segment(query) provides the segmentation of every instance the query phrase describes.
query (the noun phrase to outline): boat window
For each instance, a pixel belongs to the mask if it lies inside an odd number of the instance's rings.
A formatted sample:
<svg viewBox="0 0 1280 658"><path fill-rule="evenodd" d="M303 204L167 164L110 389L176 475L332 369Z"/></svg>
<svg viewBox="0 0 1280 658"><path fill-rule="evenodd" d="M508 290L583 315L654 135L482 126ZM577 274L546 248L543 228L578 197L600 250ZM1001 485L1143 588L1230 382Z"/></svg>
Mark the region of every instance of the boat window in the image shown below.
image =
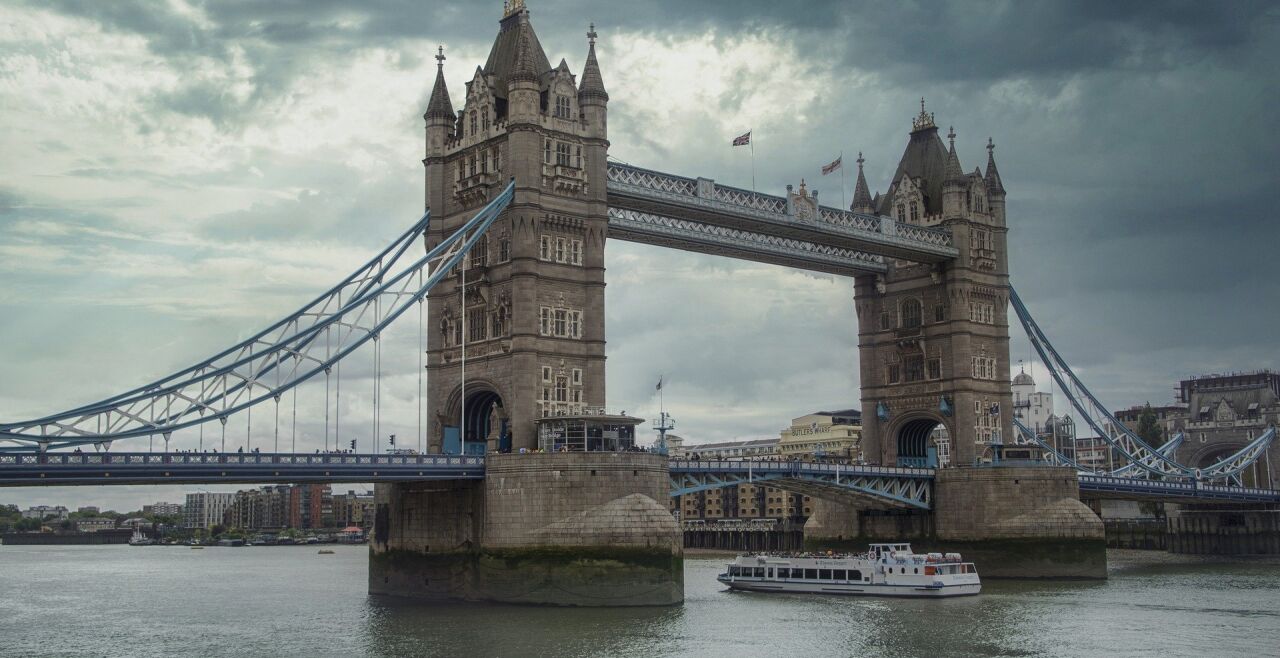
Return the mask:
<svg viewBox="0 0 1280 658"><path fill-rule="evenodd" d="M754 569L755 573L755 577L760 578L764 578L764 571L765 571L763 567L757 567Z"/></svg>
<svg viewBox="0 0 1280 658"><path fill-rule="evenodd" d="M789 578L789 568L777 568L777 577L780 579L784 579Z"/></svg>
<svg viewBox="0 0 1280 658"><path fill-rule="evenodd" d="M912 569L914 574L919 574L919 568L917 567Z"/></svg>
<svg viewBox="0 0 1280 658"><path fill-rule="evenodd" d="M767 577L772 578L773 578L774 574L774 568L768 568L768 570Z"/></svg>
<svg viewBox="0 0 1280 658"><path fill-rule="evenodd" d="M804 569L805 575L803 576L807 579L817 579L817 569Z"/></svg>
<svg viewBox="0 0 1280 658"><path fill-rule="evenodd" d="M824 580L832 580L832 569L819 569L819 579Z"/></svg>
<svg viewBox="0 0 1280 658"><path fill-rule="evenodd" d="M849 572L849 580L861 580L862 578L861 572L857 570L853 570Z"/></svg>
<svg viewBox="0 0 1280 658"><path fill-rule="evenodd" d="M843 581L847 579L847 571L843 569L837 569L833 571L833 575L834 579L839 581Z"/></svg>

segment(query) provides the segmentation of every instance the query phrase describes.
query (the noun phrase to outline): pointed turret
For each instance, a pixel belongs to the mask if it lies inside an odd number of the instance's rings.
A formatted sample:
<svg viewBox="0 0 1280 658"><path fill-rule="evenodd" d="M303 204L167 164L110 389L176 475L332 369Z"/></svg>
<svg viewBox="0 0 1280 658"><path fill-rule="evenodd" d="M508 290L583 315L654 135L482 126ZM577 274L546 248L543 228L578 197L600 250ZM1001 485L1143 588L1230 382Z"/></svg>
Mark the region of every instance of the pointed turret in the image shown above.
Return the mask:
<svg viewBox="0 0 1280 658"><path fill-rule="evenodd" d="M955 147L955 138L954 127L951 127L948 134L949 146L945 171L945 183L957 183L961 184L965 183L965 175L958 158Z"/></svg>
<svg viewBox="0 0 1280 658"><path fill-rule="evenodd" d="M876 205L877 213L883 215L893 215L892 208L897 191L905 177L909 177L920 186L924 204L924 215L932 215L942 211L942 191L948 152L939 135L934 119L934 114L925 110L924 99L921 99L920 112L913 120L909 141L893 176L889 187Z"/></svg>
<svg viewBox="0 0 1280 658"><path fill-rule="evenodd" d="M953 126L948 133L949 145L944 173L942 209L945 218L960 216L967 208L966 196L967 196L969 182L961 166L955 147L955 135Z"/></svg>
<svg viewBox="0 0 1280 658"><path fill-rule="evenodd" d="M874 202L870 194L864 173L864 159L860 151L857 160L858 172L853 201L851 209L856 212L874 213Z"/></svg>
<svg viewBox="0 0 1280 658"><path fill-rule="evenodd" d="M1005 195L1005 190L1002 184L1001 178L996 166L993 152L995 147L992 139L989 137L987 148L989 154L985 179L986 184L989 194L996 195L994 194Z"/></svg>
<svg viewBox="0 0 1280 658"><path fill-rule="evenodd" d="M540 74L546 70L540 71L536 55L533 50L533 38L531 38L531 29L520 30L516 44L514 63L508 76L508 88L519 82L539 82ZM545 61L545 53L541 56ZM541 51L540 45L537 50Z"/></svg>
<svg viewBox="0 0 1280 658"><path fill-rule="evenodd" d="M486 76L490 76L495 97L506 99L511 76L517 69L521 70L520 77L528 78L531 71L534 81L539 81L541 75L552 69L530 21L529 11L523 2L510 2L506 6L503 17L499 23L500 28L483 69Z"/></svg>
<svg viewBox="0 0 1280 658"><path fill-rule="evenodd" d="M450 98L446 82L443 76L443 63L446 58L443 54L443 49L441 45L436 56L438 69L434 85L424 117L429 123L433 119L442 119L451 122L455 120L456 116Z"/></svg>
<svg viewBox="0 0 1280 658"><path fill-rule="evenodd" d="M595 43L597 35L594 29L594 24L590 24L587 35L589 40L589 48L582 76L582 81L579 92L580 103L588 99L597 99L603 102L607 102L609 98L604 86L595 51Z"/></svg>

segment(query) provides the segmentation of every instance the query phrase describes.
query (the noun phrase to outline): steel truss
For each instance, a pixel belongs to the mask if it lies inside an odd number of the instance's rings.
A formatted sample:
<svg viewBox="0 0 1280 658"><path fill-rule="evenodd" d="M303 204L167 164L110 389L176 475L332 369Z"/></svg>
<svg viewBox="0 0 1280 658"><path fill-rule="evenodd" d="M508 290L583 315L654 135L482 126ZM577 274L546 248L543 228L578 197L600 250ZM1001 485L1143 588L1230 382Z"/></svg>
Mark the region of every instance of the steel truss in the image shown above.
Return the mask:
<svg viewBox="0 0 1280 658"><path fill-rule="evenodd" d="M1055 466L1068 466L1076 469L1080 474L1099 475L1104 475L1108 477L1122 477L1144 479L1149 476L1149 472L1135 464L1129 464L1109 472L1103 472L1083 466L1071 458L1063 454L1015 417L1012 422L1019 434L1018 442L1022 445L1036 445L1044 451L1045 460ZM1179 433L1157 448L1155 452L1171 459L1183 441L1184 434Z"/></svg>
<svg viewBox="0 0 1280 658"><path fill-rule="evenodd" d="M1193 468L1178 463L1169 455L1151 447L1112 415L1084 385L1053 346L1035 321L1014 289L1009 287L1010 301L1033 346L1055 381L1084 420L1107 444L1123 456L1127 465L1159 479L1190 479L1200 481L1227 481L1239 484L1239 474L1254 464L1266 451L1275 437L1274 425L1239 451L1207 467Z"/></svg>
<svg viewBox="0 0 1280 658"><path fill-rule="evenodd" d="M735 485L761 483L783 489L803 488L805 494L814 495L822 491L849 493L893 507L921 509L931 509L933 470L927 469L768 461L710 461L672 460L670 464L671 496L676 496Z"/></svg>
<svg viewBox="0 0 1280 658"><path fill-rule="evenodd" d="M425 215L380 254L327 293L257 335L205 361L153 383L96 403L34 420L0 425L0 442L9 442L0 452L31 451L94 444L106 447L114 440L161 434L167 439L173 431L217 420L225 425L229 415L267 401L279 402L281 394L318 374L330 372L331 367L365 343L377 340L381 331L404 312L422 302L429 291L457 265L510 202L515 190L512 183L457 231L417 260L404 265L406 249L424 232L429 218Z"/></svg>

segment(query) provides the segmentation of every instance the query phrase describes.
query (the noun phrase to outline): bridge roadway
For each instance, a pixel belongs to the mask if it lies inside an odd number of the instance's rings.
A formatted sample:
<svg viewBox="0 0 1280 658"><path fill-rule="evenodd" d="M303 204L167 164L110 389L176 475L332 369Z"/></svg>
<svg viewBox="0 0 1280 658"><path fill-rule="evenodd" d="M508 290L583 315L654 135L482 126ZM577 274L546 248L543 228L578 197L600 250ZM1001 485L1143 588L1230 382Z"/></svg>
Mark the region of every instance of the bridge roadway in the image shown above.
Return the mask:
<svg viewBox="0 0 1280 658"><path fill-rule="evenodd" d="M110 485L115 484L280 484L316 482L351 483L469 479L485 478L483 456L254 453L60 453L35 454L15 453L0 454L0 486ZM835 496L856 504L919 509L931 508L933 469L775 461L711 461L671 460L671 496L742 484L768 484L810 495ZM1082 499L1119 499L1195 503L1280 503L1280 490L1233 487L1178 481L1160 481L1081 474L1078 480Z"/></svg>

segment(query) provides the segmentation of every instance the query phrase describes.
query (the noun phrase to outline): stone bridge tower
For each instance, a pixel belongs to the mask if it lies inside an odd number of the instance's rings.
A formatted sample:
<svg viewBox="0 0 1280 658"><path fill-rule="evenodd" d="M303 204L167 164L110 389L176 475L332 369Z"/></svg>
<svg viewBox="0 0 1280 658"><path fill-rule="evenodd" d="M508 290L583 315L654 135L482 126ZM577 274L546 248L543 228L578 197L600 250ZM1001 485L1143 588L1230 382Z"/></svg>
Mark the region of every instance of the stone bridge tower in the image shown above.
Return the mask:
<svg viewBox="0 0 1280 658"><path fill-rule="evenodd" d="M458 453L462 427L469 452L536 446L534 419L544 415L579 413L605 404L604 250L607 226L606 174L608 98L596 59L594 30L590 32L587 59L579 82L563 60L553 69L538 39L523 2L510 3L484 67L477 67L466 89L464 106L455 114L443 76L444 52L426 112L425 202L432 215L426 246L433 247L469 219L513 178L516 184L514 200L460 267L429 296L428 385L429 451ZM466 339L466 390L463 394L462 344Z"/></svg>
<svg viewBox="0 0 1280 658"><path fill-rule="evenodd" d="M965 174L956 151L953 130L948 135L949 145L942 143L932 113L926 113L922 102L920 115L914 119L910 139L886 194L872 197L860 170L854 197L854 210L874 212L903 223L944 227L951 231L960 257L938 266L891 261L887 275L857 277L856 287L865 450L868 459L882 464L924 465L944 461L958 466L992 454L994 444L1012 441L1012 399L1009 379L1008 272L1004 189L993 158L994 145L989 142L986 175L977 169ZM940 449L935 444L939 424L945 427L950 442Z"/></svg>

